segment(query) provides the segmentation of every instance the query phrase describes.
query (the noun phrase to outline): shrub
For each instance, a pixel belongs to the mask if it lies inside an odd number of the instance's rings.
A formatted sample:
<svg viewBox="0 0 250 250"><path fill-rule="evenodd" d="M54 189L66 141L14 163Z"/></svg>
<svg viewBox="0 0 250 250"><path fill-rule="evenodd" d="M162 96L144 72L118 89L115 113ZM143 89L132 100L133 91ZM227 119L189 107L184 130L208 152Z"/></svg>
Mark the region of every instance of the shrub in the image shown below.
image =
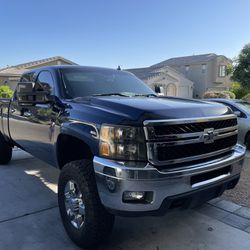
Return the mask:
<svg viewBox="0 0 250 250"><path fill-rule="evenodd" d="M11 98L13 94L13 92L9 86L7 85L1 85L0 88L0 98Z"/></svg>
<svg viewBox="0 0 250 250"><path fill-rule="evenodd" d="M240 99L249 93L250 93L250 91L247 87L243 87L239 82L232 82L231 86L230 91L234 93L237 99Z"/></svg>
<svg viewBox="0 0 250 250"><path fill-rule="evenodd" d="M233 92L229 91L221 91L225 94L228 94L230 98L231 99L235 99L236 97L236 96Z"/></svg>
<svg viewBox="0 0 250 250"><path fill-rule="evenodd" d="M242 98L245 102L246 101L250 102L250 93L249 93Z"/></svg>
<svg viewBox="0 0 250 250"><path fill-rule="evenodd" d="M235 99L235 94L229 91L208 91L204 93L203 98L222 98L231 99Z"/></svg>

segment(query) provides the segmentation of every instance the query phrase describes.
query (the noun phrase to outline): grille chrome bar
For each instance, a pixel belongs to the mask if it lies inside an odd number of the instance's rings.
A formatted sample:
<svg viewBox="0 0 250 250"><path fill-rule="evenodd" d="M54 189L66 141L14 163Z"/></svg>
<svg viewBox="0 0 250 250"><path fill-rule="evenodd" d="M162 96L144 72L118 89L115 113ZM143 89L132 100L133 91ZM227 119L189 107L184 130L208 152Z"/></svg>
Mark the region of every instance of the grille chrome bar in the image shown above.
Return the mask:
<svg viewBox="0 0 250 250"><path fill-rule="evenodd" d="M143 122L144 126L155 125L153 126L161 125L180 124L193 123L197 123L213 121L225 120L232 119L236 118L236 115L232 114L229 115L217 116L204 117L190 118L173 119L155 120L146 120Z"/></svg>
<svg viewBox="0 0 250 250"><path fill-rule="evenodd" d="M148 159L151 164L158 166L171 165L179 163L186 163L190 161L201 160L210 157L218 156L224 153L230 152L235 145L236 144L238 131L237 118L234 114L215 117L196 118L188 119L152 120L144 121L144 129L146 140ZM158 129L157 134L155 133L155 129ZM224 138L227 141L219 140Z"/></svg>
<svg viewBox="0 0 250 250"><path fill-rule="evenodd" d="M197 142L201 142L203 138L204 131L202 132L191 133L181 134L176 134L170 135L158 136L154 139L149 139L146 135L146 140L149 141L156 141L169 140L166 142L163 143L169 143L169 144L173 143L173 141L177 143L176 144L187 144L187 140L188 142L190 139L190 143ZM214 130L215 136L214 140L221 138L223 138L229 136L234 135L238 133L238 126L234 126L232 127L228 127L220 129Z"/></svg>
<svg viewBox="0 0 250 250"><path fill-rule="evenodd" d="M233 149L230 147L228 148L227 148L220 150L209 153L199 155L195 156L193 156L182 158L174 159L172 160L160 161L154 158L150 158L150 152L148 152L149 158L149 162L153 164L153 165L162 166L167 165L180 163L184 163L192 161L199 160L211 157L218 155L220 155L224 153L230 152Z"/></svg>

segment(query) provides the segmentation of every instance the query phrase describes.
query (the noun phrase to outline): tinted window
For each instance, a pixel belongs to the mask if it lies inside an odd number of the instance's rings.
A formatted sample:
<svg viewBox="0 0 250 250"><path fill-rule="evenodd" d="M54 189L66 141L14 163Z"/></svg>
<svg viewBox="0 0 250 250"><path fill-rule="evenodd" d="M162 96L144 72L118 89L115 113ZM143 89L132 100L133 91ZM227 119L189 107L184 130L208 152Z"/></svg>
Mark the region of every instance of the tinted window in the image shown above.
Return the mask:
<svg viewBox="0 0 250 250"><path fill-rule="evenodd" d="M51 92L52 91L54 86L54 82L51 74L49 71L43 71L39 73L36 83L35 88L37 90L48 90L50 88Z"/></svg>
<svg viewBox="0 0 250 250"><path fill-rule="evenodd" d="M130 73L116 70L98 69L64 68L66 69L61 69L61 72L64 85L65 93L67 98L72 98L88 96L102 94L119 93L138 94L155 94L149 87L136 77Z"/></svg>

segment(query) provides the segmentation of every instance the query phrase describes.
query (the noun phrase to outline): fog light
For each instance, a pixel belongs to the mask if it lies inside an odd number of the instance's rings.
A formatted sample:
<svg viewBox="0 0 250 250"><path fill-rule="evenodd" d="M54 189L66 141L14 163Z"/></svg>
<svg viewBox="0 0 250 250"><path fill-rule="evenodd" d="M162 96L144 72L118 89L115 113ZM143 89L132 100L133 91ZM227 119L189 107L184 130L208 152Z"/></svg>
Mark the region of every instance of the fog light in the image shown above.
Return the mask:
<svg viewBox="0 0 250 250"><path fill-rule="evenodd" d="M123 194L123 200L126 201L137 201L144 200L145 198L145 196L146 192L142 191L125 191Z"/></svg>
<svg viewBox="0 0 250 250"><path fill-rule="evenodd" d="M106 180L106 185L108 189L110 192L114 192L116 188L116 183L115 179L107 177L105 178Z"/></svg>

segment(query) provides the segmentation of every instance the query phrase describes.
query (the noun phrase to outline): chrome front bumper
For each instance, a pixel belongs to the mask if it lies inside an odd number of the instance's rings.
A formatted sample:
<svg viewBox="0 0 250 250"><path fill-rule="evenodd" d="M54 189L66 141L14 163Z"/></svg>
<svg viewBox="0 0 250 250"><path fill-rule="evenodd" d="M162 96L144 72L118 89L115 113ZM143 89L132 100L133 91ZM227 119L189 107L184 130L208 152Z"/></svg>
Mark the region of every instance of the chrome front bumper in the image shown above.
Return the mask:
<svg viewBox="0 0 250 250"><path fill-rule="evenodd" d="M122 162L117 162L102 158L94 157L94 167L99 195L102 203L106 208L112 211L135 212L147 212L159 210L166 198L194 192L198 190L205 190L221 183L226 183L239 177L243 164L245 152L245 148L239 145L237 145L229 156L214 160L205 162L201 164L191 165L187 167L183 168L160 171L150 164L139 166L129 166L130 164ZM143 191L152 192L153 197L151 202L142 204L124 202L122 197L125 191ZM192 184L191 183L191 178L200 174L223 168L229 166L230 166L230 171L228 174L224 174Z"/></svg>

